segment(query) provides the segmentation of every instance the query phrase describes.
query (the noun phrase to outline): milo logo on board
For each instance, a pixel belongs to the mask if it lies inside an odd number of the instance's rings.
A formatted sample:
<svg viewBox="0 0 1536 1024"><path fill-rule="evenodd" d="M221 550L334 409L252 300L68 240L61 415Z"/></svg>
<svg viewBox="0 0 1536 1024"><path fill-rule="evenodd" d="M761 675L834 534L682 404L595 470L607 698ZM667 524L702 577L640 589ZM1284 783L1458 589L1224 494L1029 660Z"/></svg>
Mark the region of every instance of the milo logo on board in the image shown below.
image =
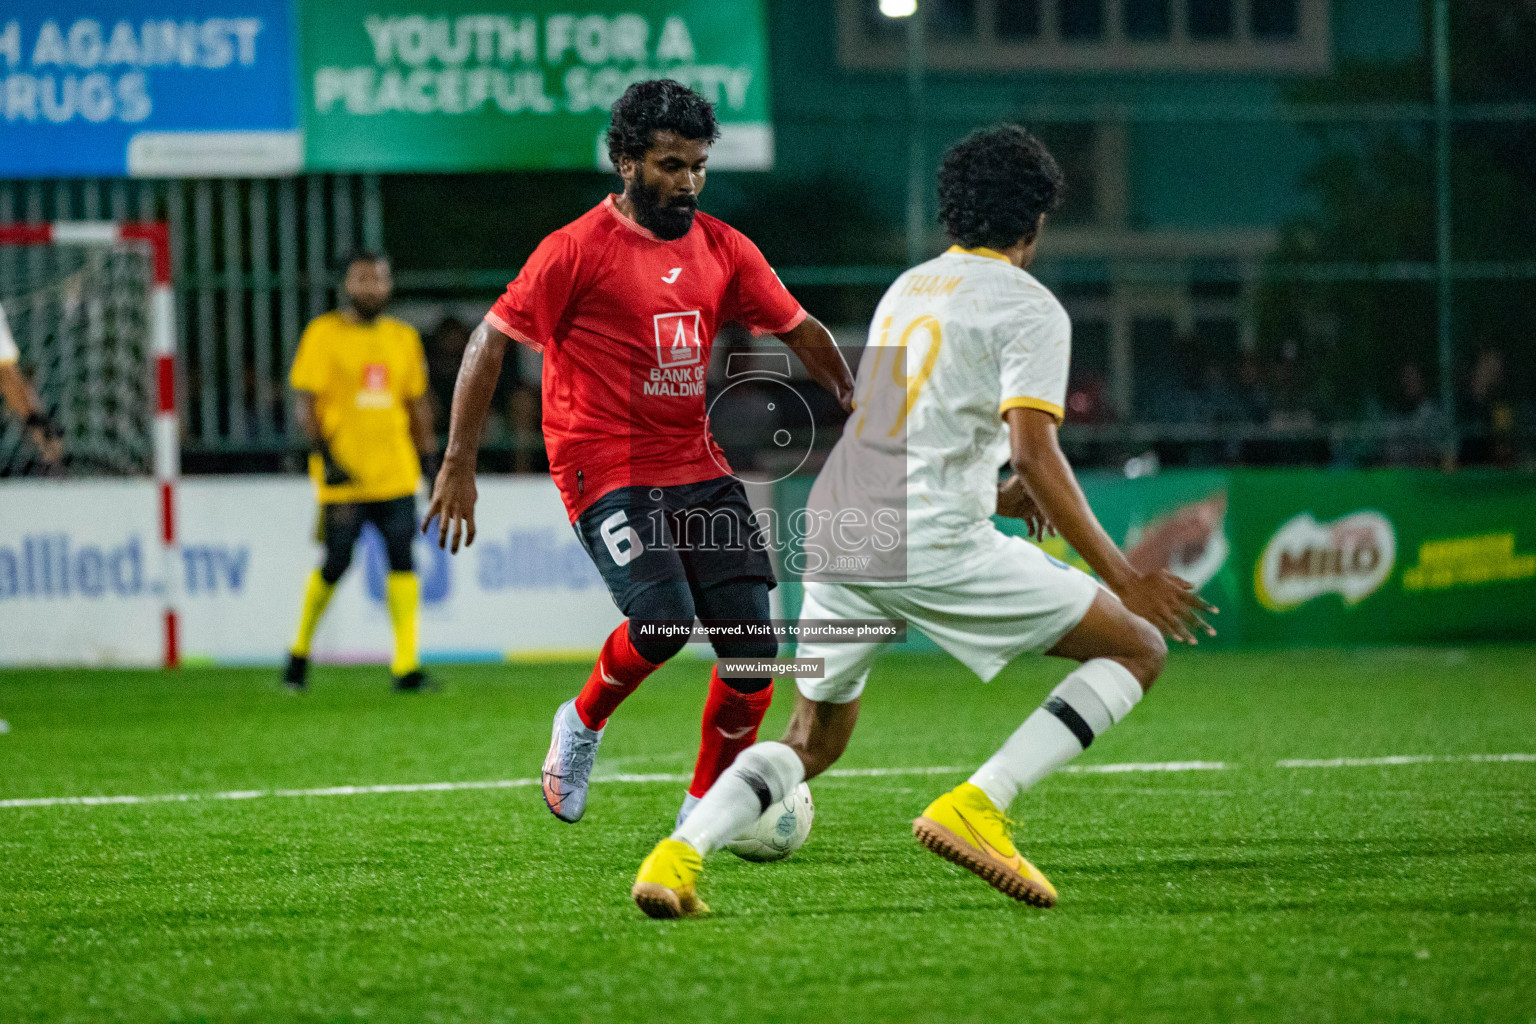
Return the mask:
<svg viewBox="0 0 1536 1024"><path fill-rule="evenodd" d="M1320 523L1307 512L1291 518L1271 537L1255 567L1254 587L1257 600L1271 611L1287 611L1325 594L1338 593L1347 605L1356 604L1377 590L1390 575L1395 563L1396 537L1391 521L1376 511L1359 511L1329 523Z"/></svg>

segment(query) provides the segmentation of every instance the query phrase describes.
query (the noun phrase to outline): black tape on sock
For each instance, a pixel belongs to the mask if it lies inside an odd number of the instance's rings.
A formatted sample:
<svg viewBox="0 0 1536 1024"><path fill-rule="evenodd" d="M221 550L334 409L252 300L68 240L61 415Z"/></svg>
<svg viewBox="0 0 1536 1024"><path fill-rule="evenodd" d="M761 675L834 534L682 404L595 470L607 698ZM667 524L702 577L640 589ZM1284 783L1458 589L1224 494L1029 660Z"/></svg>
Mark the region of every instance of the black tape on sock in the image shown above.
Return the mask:
<svg viewBox="0 0 1536 1024"><path fill-rule="evenodd" d="M1058 718L1074 735L1085 750L1090 746L1094 738L1094 733L1086 721L1073 707L1060 697L1051 696L1042 707Z"/></svg>
<svg viewBox="0 0 1536 1024"><path fill-rule="evenodd" d="M766 780L760 775L753 771L743 770L742 777L757 797L760 803L760 813L766 812L772 802L771 790Z"/></svg>

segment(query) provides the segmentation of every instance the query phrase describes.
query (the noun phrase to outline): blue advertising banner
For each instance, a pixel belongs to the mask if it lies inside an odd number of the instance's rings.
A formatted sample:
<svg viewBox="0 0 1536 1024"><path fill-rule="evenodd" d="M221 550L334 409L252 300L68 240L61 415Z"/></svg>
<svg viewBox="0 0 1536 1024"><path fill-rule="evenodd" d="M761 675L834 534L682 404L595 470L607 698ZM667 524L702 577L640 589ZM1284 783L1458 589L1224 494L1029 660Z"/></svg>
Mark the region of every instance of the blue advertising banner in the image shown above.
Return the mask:
<svg viewBox="0 0 1536 1024"><path fill-rule="evenodd" d="M0 177L281 175L298 172L304 156L296 104L296 34L291 0L9 0L0 12Z"/></svg>

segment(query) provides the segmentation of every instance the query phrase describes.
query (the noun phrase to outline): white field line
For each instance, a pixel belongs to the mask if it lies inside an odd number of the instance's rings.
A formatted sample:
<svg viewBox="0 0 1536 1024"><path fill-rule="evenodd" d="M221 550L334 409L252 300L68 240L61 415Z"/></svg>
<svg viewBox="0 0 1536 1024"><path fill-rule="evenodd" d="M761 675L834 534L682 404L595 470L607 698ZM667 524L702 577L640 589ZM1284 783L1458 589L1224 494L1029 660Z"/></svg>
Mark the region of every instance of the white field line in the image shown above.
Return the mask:
<svg viewBox="0 0 1536 1024"><path fill-rule="evenodd" d="M1170 772L1224 770L1230 766L1223 762L1185 761L1181 762L1126 763L1095 765L1067 765L1056 770L1062 773L1109 774L1129 772Z"/></svg>
<svg viewBox="0 0 1536 1024"><path fill-rule="evenodd" d="M240 790L198 794L113 795L0 799L0 809L69 806L127 805L208 801L232 801L279 797L323 797L522 788L540 785L539 777L503 780L336 786L329 787ZM1536 754L1514 753L1507 754L1415 755L1373 758L1342 758L1319 760L1284 760L1276 762L1276 767L1341 767L1451 762L1536 762ZM1057 772L1072 774L1105 774L1226 770L1234 766L1223 762L1181 761L1064 766ZM954 765L898 768L831 769L822 776L829 778L860 778L954 774L969 770ZM670 773L619 773L594 777L593 782L638 784L690 782L692 774Z"/></svg>
<svg viewBox="0 0 1536 1024"><path fill-rule="evenodd" d="M200 794L193 793L173 794L22 798L0 800L0 808L24 808L72 805L81 806L244 800L272 797L320 797L519 788L540 785L539 777L506 780L341 786L301 789L240 790ZM947 766L899 768L831 769L824 776L835 778L851 778L949 774L965 772L966 768ZM1177 771L1226 767L1218 762L1171 762L1162 764L1117 764L1093 766L1070 766L1064 770L1084 772L1153 771ZM593 777L594 783L684 783L691 780L692 774L666 773L617 773Z"/></svg>
<svg viewBox="0 0 1536 1024"><path fill-rule="evenodd" d="M1536 762L1536 754L1526 753L1507 753L1501 754L1426 755L1404 755L1358 758L1304 759L1289 759L1276 761L1276 767L1289 768L1327 768L1350 767L1387 766L1433 763L1485 763Z"/></svg>

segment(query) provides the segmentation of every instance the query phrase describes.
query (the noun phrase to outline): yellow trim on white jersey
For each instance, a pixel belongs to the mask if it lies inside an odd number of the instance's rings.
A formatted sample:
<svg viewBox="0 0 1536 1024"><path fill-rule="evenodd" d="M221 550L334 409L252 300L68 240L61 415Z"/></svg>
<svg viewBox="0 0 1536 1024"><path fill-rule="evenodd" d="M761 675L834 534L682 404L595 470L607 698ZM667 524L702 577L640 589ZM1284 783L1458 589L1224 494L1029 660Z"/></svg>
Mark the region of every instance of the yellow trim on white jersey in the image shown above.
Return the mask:
<svg viewBox="0 0 1536 1024"><path fill-rule="evenodd" d="M945 253L950 254L963 254L996 259L1011 263L1007 256L988 247L965 248L957 244L951 246Z"/></svg>
<svg viewBox="0 0 1536 1024"><path fill-rule="evenodd" d="M1026 396L1020 396L1004 400L1001 404L999 415L1001 416L1011 409L1018 408L1024 408L1044 411L1051 415L1060 423L1064 421L1064 410L1059 406L1044 400Z"/></svg>

